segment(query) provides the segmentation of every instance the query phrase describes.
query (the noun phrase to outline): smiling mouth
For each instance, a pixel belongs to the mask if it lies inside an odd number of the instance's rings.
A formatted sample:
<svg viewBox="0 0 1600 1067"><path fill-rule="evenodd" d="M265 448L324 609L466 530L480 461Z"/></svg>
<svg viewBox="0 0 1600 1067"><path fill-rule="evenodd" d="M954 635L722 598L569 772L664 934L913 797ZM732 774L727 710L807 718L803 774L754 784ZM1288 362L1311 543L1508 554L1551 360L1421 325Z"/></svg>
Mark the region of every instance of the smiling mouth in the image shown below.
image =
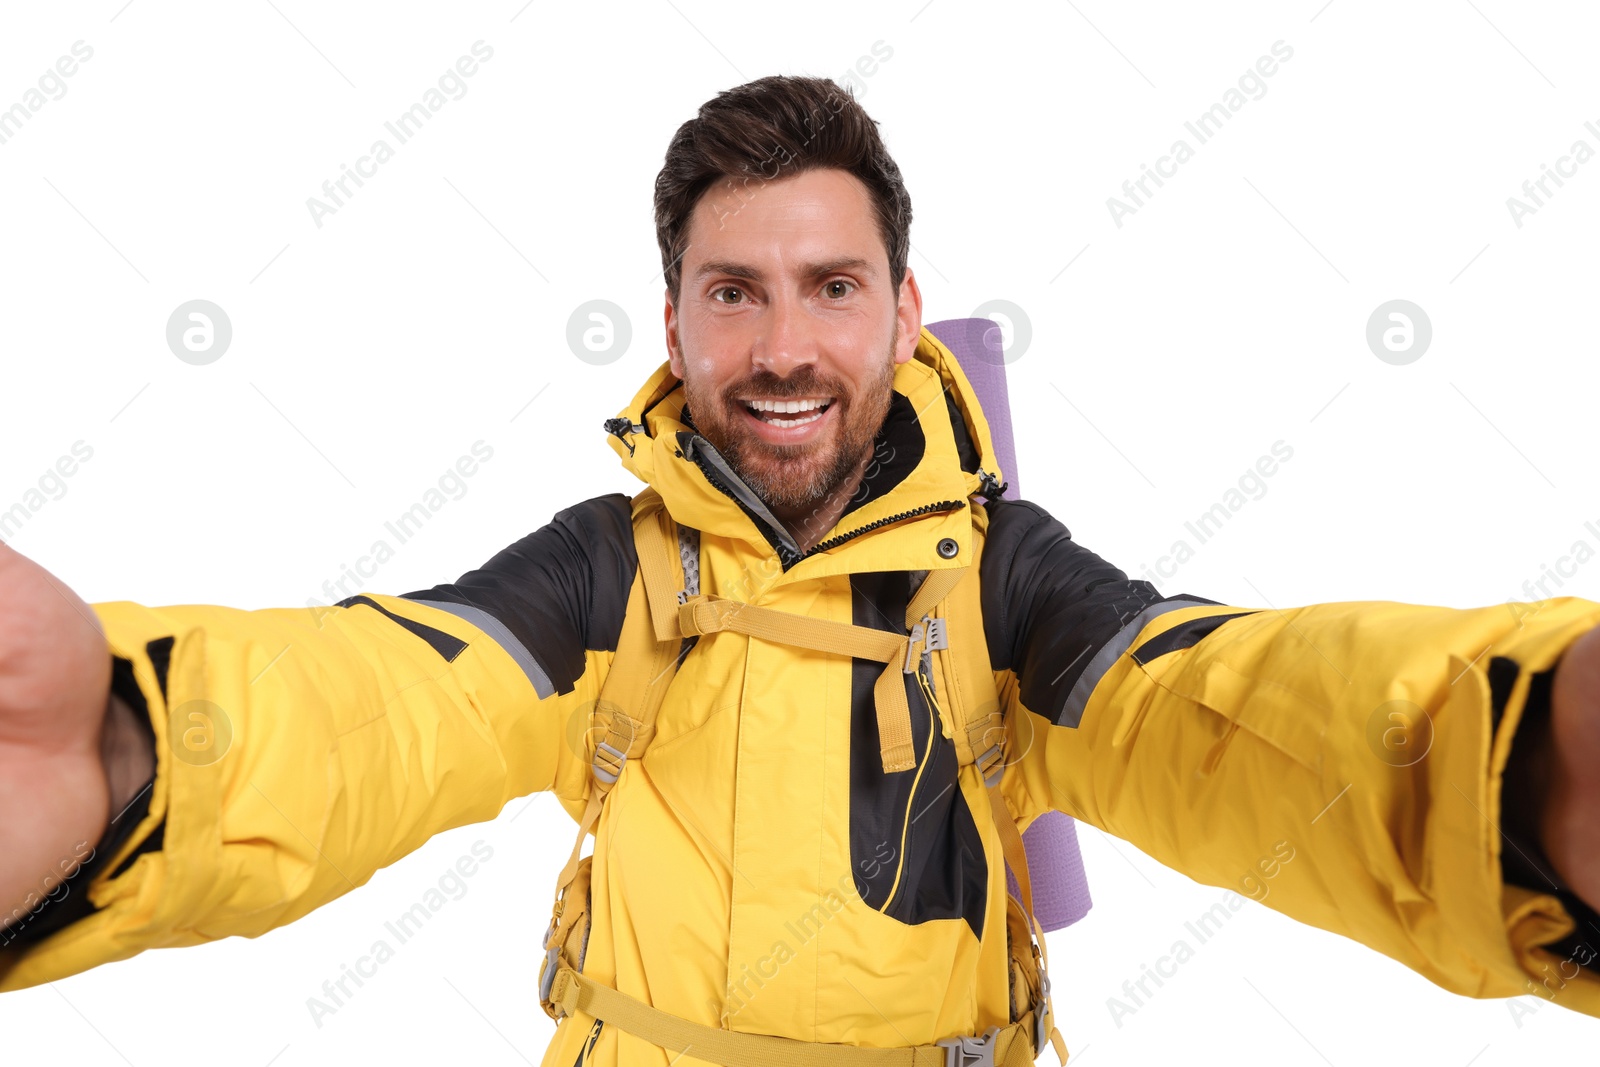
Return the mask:
<svg viewBox="0 0 1600 1067"><path fill-rule="evenodd" d="M790 428L802 426L820 419L834 403L834 397L809 397L790 399L768 398L744 399L740 401L750 415L777 428Z"/></svg>

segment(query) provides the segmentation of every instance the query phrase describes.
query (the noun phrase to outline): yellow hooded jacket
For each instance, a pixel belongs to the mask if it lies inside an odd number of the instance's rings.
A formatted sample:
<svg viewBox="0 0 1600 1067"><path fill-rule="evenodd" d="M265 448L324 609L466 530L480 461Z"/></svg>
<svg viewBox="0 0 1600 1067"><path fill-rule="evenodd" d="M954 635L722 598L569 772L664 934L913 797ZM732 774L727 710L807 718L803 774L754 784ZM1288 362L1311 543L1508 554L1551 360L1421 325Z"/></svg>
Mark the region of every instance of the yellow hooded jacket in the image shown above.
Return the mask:
<svg viewBox="0 0 1600 1067"><path fill-rule="evenodd" d="M1354 938L1455 992L1480 998L1536 993L1600 1017L1600 976L1550 946L1575 926L1558 897L1506 882L1501 871L1501 782L1514 732L1567 646L1600 620L1600 604L1573 597L1464 610L1374 600L1281 609L1226 606L1190 595L1166 597L1075 543L1063 525L1032 502L973 500L994 468L987 424L952 354L925 329L914 359L895 369L893 402L863 487L825 541L803 554L685 419L682 387L663 365L613 424L613 448L698 538L699 590L802 615L898 631L915 579L936 568L969 567L948 640L989 666L980 683L943 675L953 701L999 704L1009 736L1002 790L1020 825L1053 807L1108 831L1206 885L1237 886L1288 842L1299 858L1265 903L1299 920ZM322 610L94 604L114 656L116 690L152 720L158 773L68 922L19 928L0 951L0 991L33 986L150 949L262 934L342 895L445 829L494 818L512 798L550 789L577 815L591 771L581 741L614 652L637 563L626 496L613 494L578 504L452 584L398 596L367 592ZM1004 866L978 768L962 764L949 723L913 714L914 771L883 773L871 699L880 664L722 632L696 638L667 693L646 756L625 766L597 825L586 975L688 1021L805 1041L895 1047L978 1033L1009 1021ZM545 1064L701 1064L579 1015L560 1022ZM1409 764L1388 752L1391 710L1413 708L1429 747ZM221 758L196 758L189 737L196 725L229 734Z"/></svg>

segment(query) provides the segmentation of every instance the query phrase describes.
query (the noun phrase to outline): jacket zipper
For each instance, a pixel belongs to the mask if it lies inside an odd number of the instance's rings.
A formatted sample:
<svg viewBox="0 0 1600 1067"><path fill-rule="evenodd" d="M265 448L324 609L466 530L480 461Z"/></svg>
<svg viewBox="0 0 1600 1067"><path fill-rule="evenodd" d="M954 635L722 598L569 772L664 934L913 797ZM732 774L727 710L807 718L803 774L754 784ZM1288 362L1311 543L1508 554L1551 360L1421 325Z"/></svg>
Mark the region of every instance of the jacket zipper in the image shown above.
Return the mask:
<svg viewBox="0 0 1600 1067"><path fill-rule="evenodd" d="M689 456L710 484L733 500L754 524L778 556L782 568L785 572L803 557L796 549L790 547L792 539L781 535L733 489L727 485L696 448L689 451Z"/></svg>
<svg viewBox="0 0 1600 1067"><path fill-rule="evenodd" d="M792 538L774 529L771 523L757 512L714 470L698 448L690 448L687 453L710 484L731 498L754 523L778 556L782 570L786 572L801 561L821 552L830 550L863 534L893 523L930 514L950 512L967 506L963 500L947 500L922 505L894 515L883 517L858 528L825 540L801 553L792 548Z"/></svg>
<svg viewBox="0 0 1600 1067"><path fill-rule="evenodd" d="M948 500L926 504L898 514L881 518L856 529L820 542L802 554L799 558L804 559L820 552L830 550L858 536L883 526L906 519L934 513L942 513L962 509L966 502L959 500Z"/></svg>

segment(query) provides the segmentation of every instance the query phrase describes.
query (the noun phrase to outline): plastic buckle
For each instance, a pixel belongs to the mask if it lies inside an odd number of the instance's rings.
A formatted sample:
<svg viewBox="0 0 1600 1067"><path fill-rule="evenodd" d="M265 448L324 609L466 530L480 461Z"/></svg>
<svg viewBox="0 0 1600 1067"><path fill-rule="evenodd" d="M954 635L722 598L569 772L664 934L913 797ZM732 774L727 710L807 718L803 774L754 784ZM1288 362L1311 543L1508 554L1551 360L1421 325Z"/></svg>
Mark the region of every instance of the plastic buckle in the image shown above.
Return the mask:
<svg viewBox="0 0 1600 1067"><path fill-rule="evenodd" d="M627 753L617 749L602 740L598 743L592 769L596 778L608 785L615 784L627 760ZM610 770L602 765L600 752L604 751L614 757L616 767L615 771Z"/></svg>
<svg viewBox="0 0 1600 1067"><path fill-rule="evenodd" d="M1003 773L1004 768L1000 743L996 743L977 756L975 761L978 765L986 786L991 788L998 784Z"/></svg>
<svg viewBox="0 0 1600 1067"><path fill-rule="evenodd" d="M539 996L541 1004L549 1002L553 989L553 985L558 968L558 956L559 946L552 946L547 952L543 972L540 979Z"/></svg>
<svg viewBox="0 0 1600 1067"><path fill-rule="evenodd" d="M937 1045L946 1049L945 1060L946 1067L995 1067L995 1048L999 1027L991 1027L980 1037L961 1037L937 1041Z"/></svg>
<svg viewBox="0 0 1600 1067"><path fill-rule="evenodd" d="M1040 972L1041 992L1038 1002L1033 1006L1034 1018L1034 1033L1033 1048L1035 1056L1040 1054L1049 1037L1049 1030L1046 1019L1049 1003L1050 983L1046 972L1041 965Z"/></svg>
<svg viewBox="0 0 1600 1067"><path fill-rule="evenodd" d="M909 674L915 670L914 661L919 659L931 677L931 655L933 651L944 650L949 648L945 618L932 618L926 614L912 629L909 634L905 660L903 666L903 672Z"/></svg>
<svg viewBox="0 0 1600 1067"><path fill-rule="evenodd" d="M548 947L543 969L540 977L539 998L541 1004L549 1002L558 965L559 942ZM544 942L552 942L557 930L557 920L553 917L544 936Z"/></svg>
<svg viewBox="0 0 1600 1067"><path fill-rule="evenodd" d="M923 623L919 622L912 629L908 637L905 660L903 666L903 673L910 674L915 670L914 661L919 657L919 646L924 640L926 632Z"/></svg>

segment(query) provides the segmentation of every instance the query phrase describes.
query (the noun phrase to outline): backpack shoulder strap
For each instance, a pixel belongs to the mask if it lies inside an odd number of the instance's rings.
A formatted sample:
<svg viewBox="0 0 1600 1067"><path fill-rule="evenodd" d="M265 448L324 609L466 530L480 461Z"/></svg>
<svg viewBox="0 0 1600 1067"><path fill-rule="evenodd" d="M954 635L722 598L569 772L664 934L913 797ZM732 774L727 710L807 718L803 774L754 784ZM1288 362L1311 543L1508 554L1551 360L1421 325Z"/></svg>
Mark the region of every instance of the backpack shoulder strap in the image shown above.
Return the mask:
<svg viewBox="0 0 1600 1067"><path fill-rule="evenodd" d="M628 602L618 646L597 701L595 731L604 726L607 737L596 746L596 772L605 758L616 762L605 769L612 774L611 783L597 777L597 783L607 790L626 757L639 758L654 736L657 713L680 659L682 643L676 624L677 611L685 584L685 565L679 550L679 530L654 489L647 488L633 499L633 528L639 564Z"/></svg>
<svg viewBox="0 0 1600 1067"><path fill-rule="evenodd" d="M1028 858L1022 835L1000 789L1001 776L1010 760L1007 753L1008 729L994 682L984 633L962 633L958 648L952 648L947 665L953 673L952 716L956 719L955 746L959 765L975 764L981 776L1004 859L1018 883L1017 908L1008 908L1008 923L1021 967L1026 996L1032 1007L1032 1047L1036 1055L1049 1040L1063 1064L1067 1054L1055 1022L1048 977L1048 954L1043 931L1035 916ZM981 630L981 601L977 578L988 526L986 509L973 508L974 564L970 566L972 581L948 590L951 611L960 612L965 623ZM1030 737L1023 744L1024 749L1035 740Z"/></svg>
<svg viewBox="0 0 1600 1067"><path fill-rule="evenodd" d="M677 667L681 642L677 637L659 638L662 617L675 622L677 599L673 586L681 588L683 569L676 552L667 547L676 544L676 527L654 489L646 489L632 499L632 519L639 564L630 593L615 655L596 700L586 740L594 739L588 797L569 860L558 877L558 902L577 874L583 840L595 827L604 801L629 758L640 758L655 734L657 713Z"/></svg>
<svg viewBox="0 0 1600 1067"><path fill-rule="evenodd" d="M585 744L593 740L587 798L569 859L557 878L556 897L545 938L546 960L541 973L540 1001L551 1011L550 997L561 951L572 939L575 928L582 934L587 928L587 858L580 856L584 839L595 830L606 799L628 760L641 757L654 736L658 711L678 665L682 641L675 632L663 634L663 619L675 629L677 608L686 570L677 551L678 531L655 489L647 488L632 499L632 524L639 565L632 584L617 648L593 709Z"/></svg>

